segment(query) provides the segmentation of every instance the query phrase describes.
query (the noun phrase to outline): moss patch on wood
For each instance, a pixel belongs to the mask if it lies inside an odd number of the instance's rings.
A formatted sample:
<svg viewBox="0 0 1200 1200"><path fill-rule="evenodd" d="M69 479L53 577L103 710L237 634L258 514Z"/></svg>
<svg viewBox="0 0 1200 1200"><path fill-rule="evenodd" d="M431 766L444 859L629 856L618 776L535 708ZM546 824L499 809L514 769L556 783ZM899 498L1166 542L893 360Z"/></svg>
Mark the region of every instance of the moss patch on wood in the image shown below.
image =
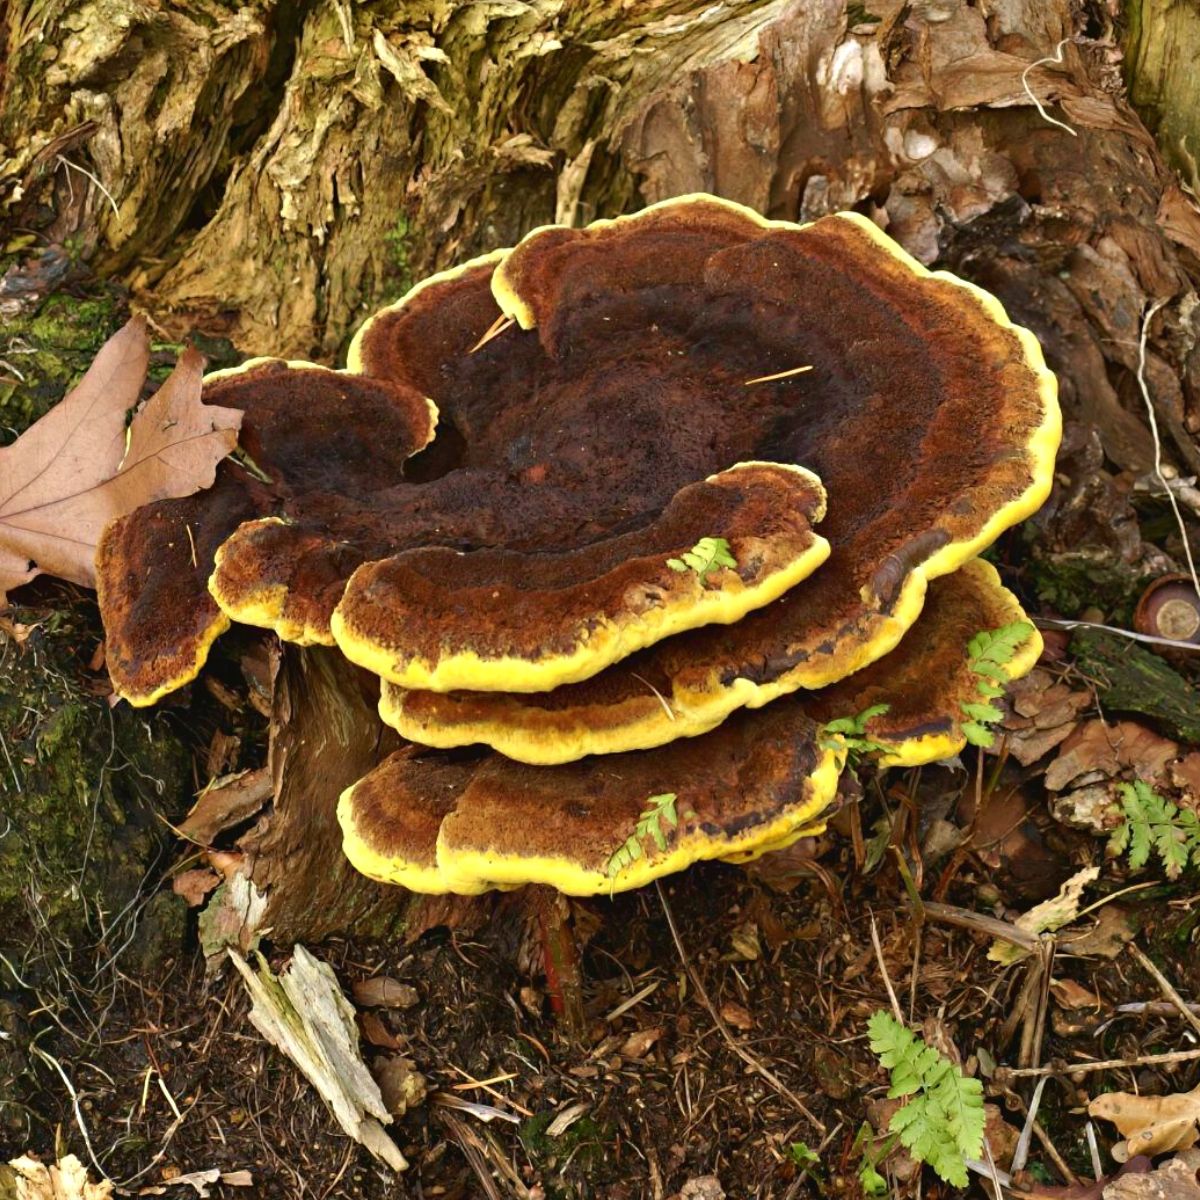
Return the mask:
<svg viewBox="0 0 1200 1200"><path fill-rule="evenodd" d="M164 866L168 830L162 819L177 820L187 797L187 754L164 713L139 714L125 706L110 709L105 698L94 694L80 658L98 643L99 631L86 604L74 610L16 609L11 619L28 630L22 645L0 633L0 771L0 944L21 959L48 940L73 945L110 942L110 953L134 934L138 903L156 870Z"/></svg>

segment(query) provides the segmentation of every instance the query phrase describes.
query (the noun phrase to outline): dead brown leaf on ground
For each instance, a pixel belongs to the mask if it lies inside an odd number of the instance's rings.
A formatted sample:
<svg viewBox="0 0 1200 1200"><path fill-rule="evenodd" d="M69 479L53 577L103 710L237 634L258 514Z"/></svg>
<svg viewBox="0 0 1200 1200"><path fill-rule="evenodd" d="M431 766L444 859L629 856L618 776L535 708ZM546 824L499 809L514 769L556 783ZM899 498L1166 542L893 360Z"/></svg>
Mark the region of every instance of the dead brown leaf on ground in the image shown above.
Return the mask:
<svg viewBox="0 0 1200 1200"><path fill-rule="evenodd" d="M1200 1200L1200 1182L1197 1177L1197 1168L1194 1161L1188 1161L1183 1156L1170 1160L1150 1172L1124 1174L1106 1185L1103 1192L1103 1200Z"/></svg>
<svg viewBox="0 0 1200 1200"><path fill-rule="evenodd" d="M1146 1096L1122 1092L1107 1093L1094 1098L1088 1106L1089 1115L1113 1123L1126 1140L1112 1148L1113 1158L1122 1162L1136 1155L1156 1156L1163 1153L1191 1148L1200 1138L1200 1088L1186 1093L1177 1093L1164 1096Z"/></svg>
<svg viewBox="0 0 1200 1200"><path fill-rule="evenodd" d="M190 348L183 353L170 377L134 417L126 435L126 414L137 404L148 366L149 344L145 319L133 319L104 344L83 379L64 399L9 446L0 450L0 604L8 591L45 572L88 587L94 584L94 548L104 527L114 518L157 500L187 496L212 484L217 464L234 448L241 422L240 411L201 404L202 355Z"/></svg>
<svg viewBox="0 0 1200 1200"><path fill-rule="evenodd" d="M1003 724L1007 735L1007 750L1023 766L1030 766L1065 740L1076 727L1080 713L1093 704L1089 692L1074 690L1045 668L1037 668L1029 675L1012 685L1009 700L1010 710Z"/></svg>
<svg viewBox="0 0 1200 1200"><path fill-rule="evenodd" d="M1177 742L1162 737L1138 722L1126 720L1110 723L1098 719L1085 722L1065 740L1058 755L1046 771L1045 784L1049 790L1060 791L1072 784L1082 785L1117 776L1123 771L1134 769L1140 778L1152 781L1162 775L1169 763L1179 755Z"/></svg>

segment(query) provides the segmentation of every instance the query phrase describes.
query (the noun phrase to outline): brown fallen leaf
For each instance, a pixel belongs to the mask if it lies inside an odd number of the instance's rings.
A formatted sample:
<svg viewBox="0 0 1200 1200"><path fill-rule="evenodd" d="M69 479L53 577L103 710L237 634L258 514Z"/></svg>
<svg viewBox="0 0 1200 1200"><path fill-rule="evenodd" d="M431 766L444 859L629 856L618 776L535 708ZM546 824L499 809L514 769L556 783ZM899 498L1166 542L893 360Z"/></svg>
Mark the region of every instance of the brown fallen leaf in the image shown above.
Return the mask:
<svg viewBox="0 0 1200 1200"><path fill-rule="evenodd" d="M356 981L351 988L353 998L356 1004L363 1007L381 1007L405 1009L412 1007L419 1002L419 994L413 986L396 980L388 976L375 976L367 979Z"/></svg>
<svg viewBox="0 0 1200 1200"><path fill-rule="evenodd" d="M750 1012L742 1005L733 1001L726 1001L719 1010L721 1015L728 1025L742 1032L748 1031L754 1027L754 1020Z"/></svg>
<svg viewBox="0 0 1200 1200"><path fill-rule="evenodd" d="M207 896L220 884L221 880L215 871L205 868L197 868L184 871L172 880L172 891L183 898L189 907L197 907L202 904Z"/></svg>
<svg viewBox="0 0 1200 1200"><path fill-rule="evenodd" d="M145 320L136 316L103 345L79 385L11 445L0 450L0 604L5 603L7 591L45 572L88 587L94 584L93 559L98 538L110 520L156 500L187 496L212 484L217 463L235 447L242 416L240 411L201 404L202 355L186 349L168 380L135 415L126 434L126 414L137 403L148 365L149 345Z"/></svg>
<svg viewBox="0 0 1200 1200"><path fill-rule="evenodd" d="M396 1118L403 1117L408 1110L420 1104L427 1094L428 1086L426 1078L415 1069L416 1065L412 1059L400 1056L389 1056L377 1062L372 1069L388 1111Z"/></svg>
<svg viewBox="0 0 1200 1200"><path fill-rule="evenodd" d="M1151 1172L1124 1174L1107 1185L1103 1193L1103 1200L1200 1200L1200 1183L1195 1162L1186 1162L1181 1155L1166 1162Z"/></svg>
<svg viewBox="0 0 1200 1200"><path fill-rule="evenodd" d="M406 1041L392 1032L377 1012L368 1010L359 1013L358 1018L363 1037L372 1045L383 1049L402 1050L406 1048Z"/></svg>
<svg viewBox="0 0 1200 1200"><path fill-rule="evenodd" d="M178 828L178 832L187 839L197 844L207 846L212 844L221 832L253 817L273 794L273 780L269 768L264 766L212 780L200 794L195 804Z"/></svg>
<svg viewBox="0 0 1200 1200"><path fill-rule="evenodd" d="M1102 1094L1091 1101L1088 1107L1088 1114L1113 1123L1126 1140L1112 1148L1115 1161L1122 1162L1136 1155L1155 1156L1166 1152L1190 1148L1200 1140L1200 1088L1189 1092L1158 1096L1149 1096L1120 1092Z"/></svg>
<svg viewBox="0 0 1200 1200"><path fill-rule="evenodd" d="M664 1030L663 1026L655 1026L636 1031L628 1036L619 1049L619 1053L627 1058L636 1059L643 1058L650 1050L663 1036Z"/></svg>

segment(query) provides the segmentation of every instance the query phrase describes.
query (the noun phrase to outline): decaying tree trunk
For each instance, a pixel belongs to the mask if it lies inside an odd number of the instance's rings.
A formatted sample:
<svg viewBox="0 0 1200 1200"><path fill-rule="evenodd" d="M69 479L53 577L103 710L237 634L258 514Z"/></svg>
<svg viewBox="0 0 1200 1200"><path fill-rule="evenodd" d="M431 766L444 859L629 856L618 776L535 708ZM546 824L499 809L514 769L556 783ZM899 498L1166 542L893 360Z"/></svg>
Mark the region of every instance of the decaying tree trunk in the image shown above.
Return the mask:
<svg viewBox="0 0 1200 1200"><path fill-rule="evenodd" d="M993 290L1041 338L1059 379L1068 427L1055 497L1040 518L1026 583L1069 615L1113 586L1112 608L1127 603L1130 581L1168 561L1142 542L1128 492L1153 464L1144 397L1155 405L1167 455L1186 473L1200 472L1200 359L1195 281L1200 275L1200 215L1126 98L1115 0L870 0L573 0L320 0L292 6L265 0L233 9L205 0L162 6L143 0L15 0L8 17L9 61L0 96L0 210L14 226L40 229L51 248L80 245L167 329L226 333L243 352L334 358L361 317L429 271L517 238L536 224L606 216L685 191L712 190L778 218L807 219L850 206L868 213L923 262L945 266ZM305 922L282 894L298 881L293 848L279 827L263 836L257 867L297 935ZM30 263L15 262L0 291L14 296ZM1152 304L1143 369L1139 380L1139 337Z"/></svg>
<svg viewBox="0 0 1200 1200"><path fill-rule="evenodd" d="M201 915L201 940L210 956L229 943L248 950L265 930L280 941L315 940L352 927L367 936L390 934L403 913L405 896L397 889L375 884L353 870L342 854L336 807L339 794L400 745L399 737L381 724L376 713L378 689L374 680L335 651L321 647L306 649L287 646L275 663L268 763L271 799L248 832L238 839L236 851L212 856L224 874L223 884Z"/></svg>

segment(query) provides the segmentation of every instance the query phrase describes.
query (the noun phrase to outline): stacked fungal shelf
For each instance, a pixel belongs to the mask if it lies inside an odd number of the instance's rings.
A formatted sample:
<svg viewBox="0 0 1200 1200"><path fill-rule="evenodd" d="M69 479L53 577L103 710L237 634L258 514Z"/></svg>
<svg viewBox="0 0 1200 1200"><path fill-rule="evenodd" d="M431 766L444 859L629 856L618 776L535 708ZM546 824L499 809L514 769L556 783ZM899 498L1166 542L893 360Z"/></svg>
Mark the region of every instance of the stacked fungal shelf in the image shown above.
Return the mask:
<svg viewBox="0 0 1200 1200"><path fill-rule="evenodd" d="M553 227L425 281L358 331L346 371L262 358L205 379L204 401L244 409L240 459L225 462L209 492L144 508L108 527L97 560L110 670L119 695L146 705L192 679L231 620L272 630L285 641L332 646L380 679L380 717L408 743L337 799L347 856L365 874L419 891L471 893L538 882L575 895L627 890L706 858L742 861L823 829L851 749L900 766L936 761L985 736L996 696L1037 661L1041 639L980 552L1045 501L1061 430L1054 385L1035 340L980 288L919 266L865 218L839 213L803 226L766 221L738 205L694 195L579 230Z"/></svg>

